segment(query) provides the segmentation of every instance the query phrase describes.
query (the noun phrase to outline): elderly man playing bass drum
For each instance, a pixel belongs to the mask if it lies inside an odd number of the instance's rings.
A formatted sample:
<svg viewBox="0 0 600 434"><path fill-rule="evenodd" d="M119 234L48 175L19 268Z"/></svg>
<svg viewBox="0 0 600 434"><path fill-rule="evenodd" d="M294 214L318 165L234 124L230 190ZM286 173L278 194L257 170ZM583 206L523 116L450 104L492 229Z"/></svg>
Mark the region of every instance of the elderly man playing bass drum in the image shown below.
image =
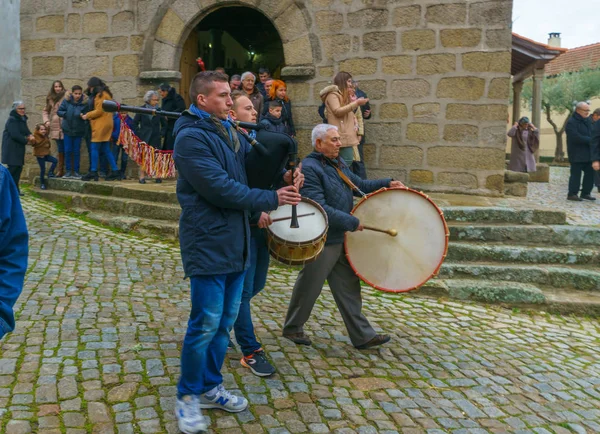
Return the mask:
<svg viewBox="0 0 600 434"><path fill-rule="evenodd" d="M301 191L302 196L312 199L323 207L328 216L329 226L325 248L318 258L304 267L300 272L294 287L283 330L283 336L298 344L310 345L311 341L303 329L326 280L328 281L334 298L348 331L352 344L359 349L365 349L386 343L391 339L388 335L377 334L361 311L362 305L360 281L346 259L343 246L345 231L364 230L358 219L350 214L353 207L353 196L352 183L365 193L370 193L384 187L402 187L403 183L391 179L363 180L351 172L339 155L341 146L340 135L337 126L319 123L312 131L312 143L315 150L303 160L304 185Z"/></svg>

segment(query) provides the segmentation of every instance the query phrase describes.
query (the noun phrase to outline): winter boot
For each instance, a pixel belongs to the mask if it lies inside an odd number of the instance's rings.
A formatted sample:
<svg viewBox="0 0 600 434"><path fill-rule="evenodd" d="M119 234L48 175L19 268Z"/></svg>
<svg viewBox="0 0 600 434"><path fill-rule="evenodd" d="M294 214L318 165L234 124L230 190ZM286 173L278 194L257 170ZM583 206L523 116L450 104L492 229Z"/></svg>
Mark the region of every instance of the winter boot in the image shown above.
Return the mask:
<svg viewBox="0 0 600 434"><path fill-rule="evenodd" d="M84 181L90 181L92 180L97 181L99 180L98 173L97 171L90 171L88 174L84 175L81 179Z"/></svg>
<svg viewBox="0 0 600 434"><path fill-rule="evenodd" d="M56 177L63 177L65 172L65 158L64 153L59 152L58 155L58 164Z"/></svg>

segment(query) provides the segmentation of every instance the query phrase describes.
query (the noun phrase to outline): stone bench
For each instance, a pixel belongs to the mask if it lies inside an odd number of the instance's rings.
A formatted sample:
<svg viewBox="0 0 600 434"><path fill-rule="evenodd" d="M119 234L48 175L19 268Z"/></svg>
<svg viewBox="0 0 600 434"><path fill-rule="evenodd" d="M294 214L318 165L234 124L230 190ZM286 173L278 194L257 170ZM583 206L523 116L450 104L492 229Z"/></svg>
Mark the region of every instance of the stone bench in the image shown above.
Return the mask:
<svg viewBox="0 0 600 434"><path fill-rule="evenodd" d="M529 173L516 172L508 170L505 170L504 185L504 191L505 195L521 197L527 197L527 186L529 179Z"/></svg>

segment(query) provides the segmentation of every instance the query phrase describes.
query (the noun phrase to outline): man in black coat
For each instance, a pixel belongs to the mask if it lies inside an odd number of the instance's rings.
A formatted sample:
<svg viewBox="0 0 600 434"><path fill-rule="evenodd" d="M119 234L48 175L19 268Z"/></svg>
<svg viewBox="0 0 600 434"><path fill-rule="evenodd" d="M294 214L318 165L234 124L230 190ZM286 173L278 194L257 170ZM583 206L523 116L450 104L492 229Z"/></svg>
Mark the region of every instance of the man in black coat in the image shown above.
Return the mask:
<svg viewBox="0 0 600 434"><path fill-rule="evenodd" d="M596 186L600 192L600 120L594 122L592 130L591 149L592 167L594 171ZM600 110L596 109L595 114L597 111L600 118Z"/></svg>
<svg viewBox="0 0 600 434"><path fill-rule="evenodd" d="M24 164L26 145L33 141L33 137L27 125L26 107L23 101L17 101L13 103L13 108L6 122L2 140L2 144L1 163L8 165L8 170L16 185L20 195L22 196L19 186L19 182Z"/></svg>
<svg viewBox="0 0 600 434"><path fill-rule="evenodd" d="M600 108L596 108L593 113L591 117L593 126L592 131L592 155L594 174L594 182L600 193L600 121Z"/></svg>
<svg viewBox="0 0 600 434"><path fill-rule="evenodd" d="M584 102L579 102L576 106L576 111L568 121L566 126L567 144L568 155L571 168L568 190L568 200L577 201L588 200L592 201L597 199L590 194L593 188L594 174L592 166L592 124L589 118L590 108L588 104ZM583 171L583 185L581 182L581 175ZM578 195L581 187L581 196Z"/></svg>
<svg viewBox="0 0 600 434"><path fill-rule="evenodd" d="M162 99L161 108L163 111L176 112L181 113L187 108L183 97L176 92L175 88L171 87L168 83L162 83L159 87L159 92ZM164 130L164 135L163 150L167 150L172 151L174 146L174 139L173 134L175 123L178 119L168 118L166 127Z"/></svg>

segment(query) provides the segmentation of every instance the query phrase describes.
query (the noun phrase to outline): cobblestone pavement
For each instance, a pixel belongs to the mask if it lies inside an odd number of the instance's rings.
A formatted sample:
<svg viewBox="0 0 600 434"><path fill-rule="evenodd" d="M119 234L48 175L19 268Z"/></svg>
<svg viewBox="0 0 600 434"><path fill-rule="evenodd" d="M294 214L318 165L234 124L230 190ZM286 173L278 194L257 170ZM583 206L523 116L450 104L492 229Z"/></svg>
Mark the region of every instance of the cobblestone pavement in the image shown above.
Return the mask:
<svg viewBox="0 0 600 434"><path fill-rule="evenodd" d="M244 393L252 403L248 410L236 415L210 410L211 431L221 433L439 433L530 432L537 433L600 432L600 327L596 320L542 315L533 316L483 306L365 291L365 312L378 328L392 335L391 343L378 350L358 351L350 346L341 319L327 290L320 299L306 330L314 339L313 347L299 347L279 336L296 271L273 266L267 287L254 304L258 335L279 372L270 379L257 378L239 365L239 353L231 352L226 361L225 386ZM17 306L17 329L0 344L0 433L178 433L173 412L179 366L179 352L189 308L188 285L183 279L177 247L110 231L55 211L54 206L29 197L24 200L31 236L31 260L25 288Z"/></svg>
<svg viewBox="0 0 600 434"><path fill-rule="evenodd" d="M588 201L578 202L566 201L569 176L569 167L551 167L550 178L550 183L528 183L528 191L527 200L532 203L561 210L567 212L567 220L569 224L588 225L600 225L600 194L595 186L591 195L599 197L597 201L593 202Z"/></svg>

